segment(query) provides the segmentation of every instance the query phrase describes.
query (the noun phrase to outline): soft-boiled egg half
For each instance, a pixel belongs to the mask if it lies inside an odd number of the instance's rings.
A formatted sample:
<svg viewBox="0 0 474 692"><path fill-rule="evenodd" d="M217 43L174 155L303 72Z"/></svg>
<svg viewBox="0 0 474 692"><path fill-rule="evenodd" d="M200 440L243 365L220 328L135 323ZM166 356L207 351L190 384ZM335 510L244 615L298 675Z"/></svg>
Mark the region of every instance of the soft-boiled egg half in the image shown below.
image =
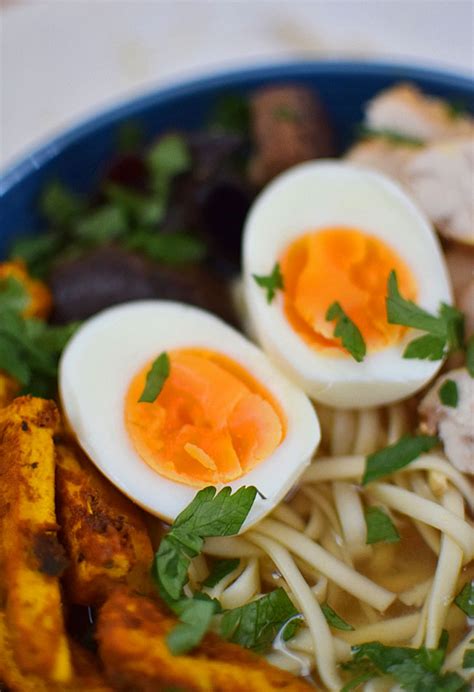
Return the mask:
<svg viewBox="0 0 474 692"><path fill-rule="evenodd" d="M259 492L245 525L246 529L271 510L292 487L312 458L320 439L319 423L313 407L306 395L274 366L262 351L221 320L199 309L178 303L161 301L139 301L111 308L88 320L68 343L61 359L59 385L64 412L83 449L104 474L126 494L147 510L170 522L187 506L200 487L230 485L234 490L244 485L254 485ZM152 401L142 401L152 364L161 359L167 366L156 373L162 388Z"/></svg>
<svg viewBox="0 0 474 692"><path fill-rule="evenodd" d="M343 162L317 161L299 165L281 175L262 192L254 203L245 224L243 252L245 300L251 327L265 351L311 398L334 407L364 407L388 403L412 394L433 377L442 361L403 359L403 353L408 342L420 334L411 329L388 323L385 302L389 273L395 269L401 296L436 314L441 302L451 303L451 292L447 273L437 240L430 224L403 191L383 175ZM326 319L328 308L336 301L360 332L366 345L366 357L358 363L341 345L341 339L334 336L335 322ZM283 286L271 302L254 277L270 276L278 262Z"/></svg>

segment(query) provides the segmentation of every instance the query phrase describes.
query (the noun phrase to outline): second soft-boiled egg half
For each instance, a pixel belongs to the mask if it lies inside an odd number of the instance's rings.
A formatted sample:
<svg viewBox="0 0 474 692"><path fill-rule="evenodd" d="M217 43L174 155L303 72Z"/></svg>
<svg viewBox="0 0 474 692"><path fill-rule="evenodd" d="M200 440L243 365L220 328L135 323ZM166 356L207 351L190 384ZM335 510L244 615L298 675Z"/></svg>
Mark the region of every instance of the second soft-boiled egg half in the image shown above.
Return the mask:
<svg viewBox="0 0 474 692"><path fill-rule="evenodd" d="M436 237L429 223L403 191L385 177L364 168L340 162L319 161L302 164L281 175L262 192L255 202L246 221L243 250L245 300L252 331L271 358L313 399L335 407L364 407L388 403L412 394L435 375L443 361L405 359L403 354L408 342L418 335L414 330L387 322L386 301L388 276L395 271L401 296L435 314L442 302L451 303L451 292L447 273ZM357 329L361 338L354 339L354 358L342 346L334 326L343 314ZM366 356L356 359L361 340Z"/></svg>
<svg viewBox="0 0 474 692"><path fill-rule="evenodd" d="M199 487L227 484L236 489L244 485L254 485L259 492L245 526L249 527L272 509L292 487L311 459L320 439L319 423L311 402L301 390L276 369L262 351L218 318L197 308L177 303L161 301L141 301L111 308L88 320L72 338L62 356L59 381L62 404L68 421L84 450L105 475L126 494L149 511L170 522L190 503Z"/></svg>

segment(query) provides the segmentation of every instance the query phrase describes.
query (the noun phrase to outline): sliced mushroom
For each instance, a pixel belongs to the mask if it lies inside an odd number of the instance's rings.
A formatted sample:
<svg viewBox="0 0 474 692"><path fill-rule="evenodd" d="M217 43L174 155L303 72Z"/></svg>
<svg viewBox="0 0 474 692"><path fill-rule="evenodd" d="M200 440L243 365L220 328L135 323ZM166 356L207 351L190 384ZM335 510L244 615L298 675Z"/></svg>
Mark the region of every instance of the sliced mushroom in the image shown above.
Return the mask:
<svg viewBox="0 0 474 692"><path fill-rule="evenodd" d="M60 323L84 319L107 307L127 301L154 298L184 302L199 306L217 314L230 322L235 321L228 285L206 267L199 265L167 265L154 263L139 255L116 247L105 246L80 257L59 263L53 271L50 281L54 302L53 321Z"/></svg>
<svg viewBox="0 0 474 692"><path fill-rule="evenodd" d="M257 186L262 186L278 174L296 164L307 160L335 155L332 131L326 113L317 95L310 89L292 85L282 85L258 90L252 97L251 104L252 132L255 144L256 152L250 166L250 178Z"/></svg>
<svg viewBox="0 0 474 692"><path fill-rule="evenodd" d="M474 277L474 248L468 247L455 243L451 243L445 251L445 256L452 284L456 302L458 304L464 288Z"/></svg>
<svg viewBox="0 0 474 692"><path fill-rule="evenodd" d="M461 293L458 305L459 309L465 314L465 331L466 337L470 337L474 332L474 277L466 285Z"/></svg>
<svg viewBox="0 0 474 692"><path fill-rule="evenodd" d="M456 114L452 105L443 100L425 95L415 87L409 84L399 84L381 92L373 99L368 104L365 115L365 124L370 128L376 130L388 130L403 136L429 141L457 135L472 134L474 126L472 117Z"/></svg>
<svg viewBox="0 0 474 692"><path fill-rule="evenodd" d="M438 434L444 445L446 455L450 462L459 470L474 475L474 381L464 367L446 373L437 379L420 404L418 409L422 422L421 429L429 434ZM440 389L447 380L452 380L456 383L458 400L456 406L450 406L443 404L440 398Z"/></svg>

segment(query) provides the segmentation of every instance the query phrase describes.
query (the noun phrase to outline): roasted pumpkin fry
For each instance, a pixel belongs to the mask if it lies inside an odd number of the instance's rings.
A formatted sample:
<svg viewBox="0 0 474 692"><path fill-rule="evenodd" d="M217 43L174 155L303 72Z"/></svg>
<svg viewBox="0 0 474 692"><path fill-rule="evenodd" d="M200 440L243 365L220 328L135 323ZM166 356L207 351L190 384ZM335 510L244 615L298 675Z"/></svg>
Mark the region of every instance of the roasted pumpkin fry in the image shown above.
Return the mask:
<svg viewBox="0 0 474 692"><path fill-rule="evenodd" d="M95 656L72 640L70 644L75 675L71 682L65 687L59 686L62 692L66 690L70 692L112 692L112 689L98 668L98 663Z"/></svg>
<svg viewBox="0 0 474 692"><path fill-rule="evenodd" d="M133 595L120 588L110 596L100 611L97 632L99 651L107 676L114 687L120 690L132 689L138 692L155 692L168 686L182 688L191 692L270 692L274 690L285 690L299 692L315 689L302 680L269 664L263 659L236 645L225 642L213 634L207 634L201 645L190 656L173 656L168 650L165 638L176 622L173 618L163 613L158 603L150 599Z"/></svg>
<svg viewBox="0 0 474 692"><path fill-rule="evenodd" d="M0 683L4 683L11 692L48 692L48 682L34 675L23 674L16 663L13 653L6 623L5 614L0 611Z"/></svg>
<svg viewBox="0 0 474 692"><path fill-rule="evenodd" d="M69 597L75 603L87 605L101 604L110 591L119 584L126 584L141 593L149 593L151 589L150 571L153 555L151 544L140 509L114 488L94 467L76 447L57 445L57 496L58 516L62 531L63 542L66 548L70 562L65 578Z"/></svg>
<svg viewBox="0 0 474 692"><path fill-rule="evenodd" d="M52 299L50 291L44 283L29 276L24 262L18 260L10 262L4 262L0 263L0 280L12 277L21 283L28 294L29 300L22 313L24 317L35 317L45 319L50 314L52 306Z"/></svg>
<svg viewBox="0 0 474 692"><path fill-rule="evenodd" d="M70 683L52 683L35 675L22 673L15 660L6 623L5 614L0 611L0 687L3 682L11 692L67 692L85 692L110 692L111 688L105 681L98 670L95 657L74 642L70 643L72 654L75 674Z"/></svg>
<svg viewBox="0 0 474 692"><path fill-rule="evenodd" d="M0 513L2 525L0 533L1 547L0 556L4 585L6 621L10 635L13 655L22 672L34 674L51 681L64 682L69 680L72 672L69 648L64 630L59 577L66 564L62 549L57 540L58 527L55 519L53 433L58 423L58 413L54 402L27 396L18 398L6 408L0 410Z"/></svg>

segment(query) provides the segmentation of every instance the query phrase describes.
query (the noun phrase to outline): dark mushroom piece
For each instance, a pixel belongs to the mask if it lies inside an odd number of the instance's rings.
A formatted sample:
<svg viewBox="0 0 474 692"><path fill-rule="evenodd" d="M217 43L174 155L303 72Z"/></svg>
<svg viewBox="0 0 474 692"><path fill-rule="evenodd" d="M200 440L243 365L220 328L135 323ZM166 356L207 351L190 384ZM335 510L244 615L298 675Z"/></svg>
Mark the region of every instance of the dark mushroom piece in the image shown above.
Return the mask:
<svg viewBox="0 0 474 692"><path fill-rule="evenodd" d="M84 319L110 306L128 301L153 298L172 300L188 303L213 312L229 322L235 322L227 284L214 276L204 266L168 266L151 262L139 255L113 246L106 246L80 257L59 263L53 270L50 279L54 305L53 321L60 323Z"/></svg>
<svg viewBox="0 0 474 692"><path fill-rule="evenodd" d="M317 95L311 90L304 87L292 85L282 85L263 88L255 92L251 100L251 126L256 151L250 165L250 179L258 186L262 186L278 174L294 165L303 161L336 155L332 131L326 112Z"/></svg>

